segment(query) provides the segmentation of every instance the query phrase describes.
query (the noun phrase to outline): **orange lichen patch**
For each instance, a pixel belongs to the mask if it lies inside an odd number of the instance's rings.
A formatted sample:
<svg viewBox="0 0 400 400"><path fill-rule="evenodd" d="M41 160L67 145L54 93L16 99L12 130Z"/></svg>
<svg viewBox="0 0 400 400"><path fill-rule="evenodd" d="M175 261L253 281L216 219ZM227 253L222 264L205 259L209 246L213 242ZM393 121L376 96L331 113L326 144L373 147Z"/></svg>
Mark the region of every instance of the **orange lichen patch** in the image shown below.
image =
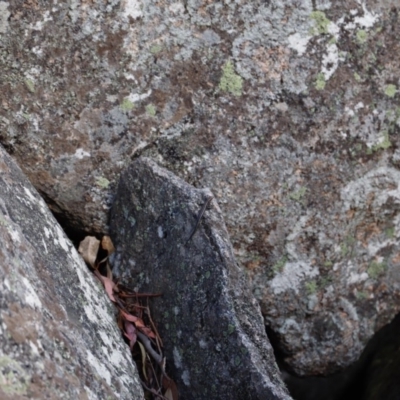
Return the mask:
<svg viewBox="0 0 400 400"><path fill-rule="evenodd" d="M275 142L276 140L280 138L281 134L280 132L275 132L273 133L272 133L271 137L271 141Z"/></svg>
<svg viewBox="0 0 400 400"><path fill-rule="evenodd" d="M278 47L265 49L264 47L259 47L255 52L255 54L252 59L261 70L265 73L267 78L271 80L280 80L284 70L288 69L289 63L289 55L290 51L286 48L282 46L276 46Z"/></svg>
<svg viewBox="0 0 400 400"><path fill-rule="evenodd" d="M365 225L359 225L356 230L356 237L358 241L362 243L364 247L366 247L373 237L379 235L383 232L382 231L379 227L376 222L375 222Z"/></svg>
<svg viewBox="0 0 400 400"><path fill-rule="evenodd" d="M19 344L23 343L27 341L33 341L36 345L38 336L37 328L34 324L34 321L39 321L40 317L33 309L29 308L22 308L18 303L12 303L9 307L9 314L3 314L2 316L3 320L7 327L7 330L15 342Z"/></svg>
<svg viewBox="0 0 400 400"><path fill-rule="evenodd" d="M253 271L260 267L261 261L259 260L252 260L246 263L245 262L245 266L248 270Z"/></svg>
<svg viewBox="0 0 400 400"><path fill-rule="evenodd" d="M355 210L353 209L349 209L346 213L347 220L348 219L350 220L353 219L355 214Z"/></svg>
<svg viewBox="0 0 400 400"><path fill-rule="evenodd" d="M78 400L88 400L88 397L84 388L84 383L77 376L83 376L84 372L80 371L82 375L66 373L64 371L62 376L57 375L57 367L55 363L49 360L45 359L44 362L45 367L43 372L39 370L38 373L34 373L31 378L27 391L28 398L35 398L33 399L45 398L51 400L55 400L59 398L59 391L69 392L72 389L76 394ZM107 393L112 394L112 392L108 385L103 385ZM79 394L75 392L79 390ZM50 368L47 367L51 364Z"/></svg>
<svg viewBox="0 0 400 400"><path fill-rule="evenodd" d="M0 171L3 172L9 172L9 170L7 164L2 161L0 161Z"/></svg>
<svg viewBox="0 0 400 400"><path fill-rule="evenodd" d="M375 198L375 194L374 192L370 192L367 196L367 198L365 206L367 208L371 208L373 206L373 202Z"/></svg>
<svg viewBox="0 0 400 400"><path fill-rule="evenodd" d="M283 207L283 203L279 200L279 195L276 193L269 196L269 198L265 200L263 199L261 203L262 207L266 207L275 206Z"/></svg>
<svg viewBox="0 0 400 400"><path fill-rule="evenodd" d="M38 2L37 0L27 0L23 3L22 7L27 8L31 8L35 10L39 9Z"/></svg>
<svg viewBox="0 0 400 400"><path fill-rule="evenodd" d="M321 160L317 159L318 160L314 160L312 163L314 169L320 169L322 170L327 168L327 167L326 163Z"/></svg>
<svg viewBox="0 0 400 400"><path fill-rule="evenodd" d="M208 8L210 4L213 4L213 1L211 0L205 0L202 5L198 8L197 12L200 16L205 17L209 17L210 13Z"/></svg>

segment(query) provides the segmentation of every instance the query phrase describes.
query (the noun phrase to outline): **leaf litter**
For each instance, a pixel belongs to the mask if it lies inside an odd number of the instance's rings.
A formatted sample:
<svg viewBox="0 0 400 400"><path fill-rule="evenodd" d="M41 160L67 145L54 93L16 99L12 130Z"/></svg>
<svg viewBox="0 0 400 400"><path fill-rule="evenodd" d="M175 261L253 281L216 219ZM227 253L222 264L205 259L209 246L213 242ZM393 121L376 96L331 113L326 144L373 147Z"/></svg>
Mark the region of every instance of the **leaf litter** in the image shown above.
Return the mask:
<svg viewBox="0 0 400 400"><path fill-rule="evenodd" d="M115 250L114 246L109 236L105 236L100 240L92 236L86 236L77 249L85 261L91 268L94 274L102 284L108 297L114 304L118 312L117 317L117 323L123 335L127 340L133 358L137 365L142 385L145 390L146 400L178 400L178 391L175 383L165 372L166 359L163 355L163 344L151 316L148 302L149 298L161 296L161 293L139 293L131 291L114 280L108 258Z"/></svg>

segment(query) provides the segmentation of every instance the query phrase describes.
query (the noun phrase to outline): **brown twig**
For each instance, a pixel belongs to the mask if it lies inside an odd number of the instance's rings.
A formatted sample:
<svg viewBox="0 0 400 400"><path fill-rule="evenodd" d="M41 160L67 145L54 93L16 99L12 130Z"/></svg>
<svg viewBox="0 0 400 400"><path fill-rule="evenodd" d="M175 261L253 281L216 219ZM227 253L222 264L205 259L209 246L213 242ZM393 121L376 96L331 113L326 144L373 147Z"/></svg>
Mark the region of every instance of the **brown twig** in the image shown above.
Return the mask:
<svg viewBox="0 0 400 400"><path fill-rule="evenodd" d="M185 244L186 245L192 238L197 230L197 229L202 218L208 206L212 200L213 198L213 196L209 196L203 206L198 215L196 223L190 235Z"/></svg>
<svg viewBox="0 0 400 400"><path fill-rule="evenodd" d="M121 297L128 298L132 298L139 297L137 298L146 297L157 297L162 296L162 293L151 294L149 293L120 293L119 296Z"/></svg>
<svg viewBox="0 0 400 400"><path fill-rule="evenodd" d="M156 335L156 341L159 352L161 353L161 347L163 347L163 343L161 338L155 325L151 317L150 309L147 303L147 314L152 328Z"/></svg>
<svg viewBox="0 0 400 400"><path fill-rule="evenodd" d="M148 387L141 379L141 383L145 389L153 394L159 398L163 400L168 400L167 398L153 389Z"/></svg>

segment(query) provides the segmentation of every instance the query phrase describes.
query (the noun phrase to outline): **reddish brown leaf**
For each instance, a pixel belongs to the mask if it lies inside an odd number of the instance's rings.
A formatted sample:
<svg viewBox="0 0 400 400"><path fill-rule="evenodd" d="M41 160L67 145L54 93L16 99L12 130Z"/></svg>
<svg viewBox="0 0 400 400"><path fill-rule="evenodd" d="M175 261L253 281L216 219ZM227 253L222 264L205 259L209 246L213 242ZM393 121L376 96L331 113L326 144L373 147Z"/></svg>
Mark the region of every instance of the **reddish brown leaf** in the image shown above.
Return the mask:
<svg viewBox="0 0 400 400"><path fill-rule="evenodd" d="M127 313L122 310L120 310L121 313L124 319L125 319L128 321L135 323L136 327L139 328L145 328L144 322L139 318Z"/></svg>
<svg viewBox="0 0 400 400"><path fill-rule="evenodd" d="M154 333L150 328L143 326L144 327L138 326L138 330L139 328L141 332L142 332L147 336L151 338L156 339L156 335Z"/></svg>
<svg viewBox="0 0 400 400"><path fill-rule="evenodd" d="M110 266L108 262L106 264L106 269L107 275L106 275L109 279L113 280L112 272Z"/></svg>
<svg viewBox="0 0 400 400"><path fill-rule="evenodd" d="M113 294L113 290L115 286L114 282L108 278L107 277L103 277L103 283L108 296L109 296L110 300L111 300L114 302L116 302L115 298Z"/></svg>
<svg viewBox="0 0 400 400"><path fill-rule="evenodd" d="M129 340L129 344L131 351L133 348L134 344L135 344L137 339L136 328L133 323L130 322L125 320L124 323L124 334Z"/></svg>
<svg viewBox="0 0 400 400"><path fill-rule="evenodd" d="M100 280L102 282L107 294L111 301L116 302L116 300L113 293L113 290L117 289L115 283L110 279L101 275L98 271L95 270L94 272L96 275Z"/></svg>
<svg viewBox="0 0 400 400"><path fill-rule="evenodd" d="M166 389L164 396L168 399L171 400L178 400L178 392L177 387L174 381L171 379L164 376L163 377L162 384L164 388L165 389Z"/></svg>

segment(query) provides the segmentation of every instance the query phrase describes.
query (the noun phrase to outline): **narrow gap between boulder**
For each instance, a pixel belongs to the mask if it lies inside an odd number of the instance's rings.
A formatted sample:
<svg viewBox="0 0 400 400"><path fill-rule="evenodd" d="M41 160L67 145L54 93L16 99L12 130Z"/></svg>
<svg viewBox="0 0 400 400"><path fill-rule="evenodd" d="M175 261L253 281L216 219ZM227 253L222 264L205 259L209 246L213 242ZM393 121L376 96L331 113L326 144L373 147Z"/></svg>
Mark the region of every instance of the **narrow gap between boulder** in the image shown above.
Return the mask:
<svg viewBox="0 0 400 400"><path fill-rule="evenodd" d="M284 356L276 334L270 327L266 326L266 331L274 351L278 366L291 395L294 400L383 400L398 399L400 388L400 312L392 322L380 329L370 340L358 360L346 368L334 374L326 376L312 376L302 377L296 376L284 362Z"/></svg>
<svg viewBox="0 0 400 400"><path fill-rule="evenodd" d="M115 305L115 322L119 327L122 337L130 348L132 359L136 366L147 398L178 399L178 391L175 383L167 374L167 368L166 361L163 357L163 351L161 339L151 318L150 304L139 299L159 296L161 294L137 294L122 285L121 281L117 284L111 274L112 267L110 254L115 256L115 250L112 242L104 247L104 239L111 240L109 236L98 233L89 232L77 227L75 220L73 225L68 218L61 213L55 213L53 208L52 213L73 245L83 258L90 272L94 274L104 286L105 293ZM155 373L159 373L161 377L153 387L149 383L145 369L150 369ZM133 308L137 307L145 310L146 316L139 316L133 311L128 308L130 302ZM132 347L139 342L139 349ZM125 295L133 300L123 299ZM154 350L154 342L158 348ZM145 356L146 362L143 361Z"/></svg>

